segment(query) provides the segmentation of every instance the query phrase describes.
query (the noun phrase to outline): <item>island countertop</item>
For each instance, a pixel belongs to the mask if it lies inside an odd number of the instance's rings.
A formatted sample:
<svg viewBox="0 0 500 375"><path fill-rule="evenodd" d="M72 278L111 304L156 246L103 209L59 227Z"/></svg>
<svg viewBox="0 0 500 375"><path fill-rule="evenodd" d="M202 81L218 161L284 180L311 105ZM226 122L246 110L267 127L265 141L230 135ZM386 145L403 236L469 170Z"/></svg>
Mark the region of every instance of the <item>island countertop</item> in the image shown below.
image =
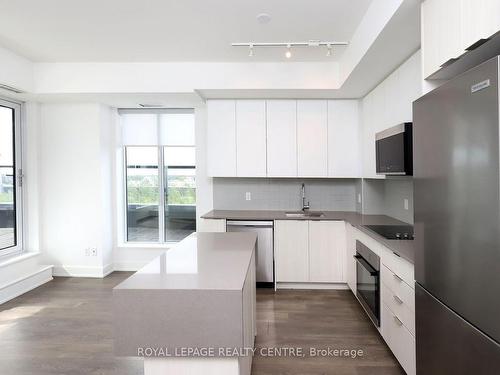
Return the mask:
<svg viewBox="0 0 500 375"><path fill-rule="evenodd" d="M255 335L255 251L257 236L253 233L194 233L158 257L113 289L114 339L114 351L117 356L141 356L140 348L164 348L175 354L178 348L234 348L253 347L253 339Z"/></svg>
<svg viewBox="0 0 500 375"><path fill-rule="evenodd" d="M213 233L193 233L185 239L177 244L171 249L162 254L117 286L115 290L159 289L180 290L242 290L248 268L256 241L256 235L252 233L232 233L224 235Z"/></svg>

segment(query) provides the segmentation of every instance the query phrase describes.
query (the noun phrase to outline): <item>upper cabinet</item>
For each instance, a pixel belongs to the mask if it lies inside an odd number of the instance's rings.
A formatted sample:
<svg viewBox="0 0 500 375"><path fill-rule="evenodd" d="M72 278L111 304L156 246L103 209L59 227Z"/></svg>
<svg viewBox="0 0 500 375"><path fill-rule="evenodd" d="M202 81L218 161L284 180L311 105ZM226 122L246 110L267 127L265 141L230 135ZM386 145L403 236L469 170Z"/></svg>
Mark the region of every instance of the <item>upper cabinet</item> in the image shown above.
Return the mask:
<svg viewBox="0 0 500 375"><path fill-rule="evenodd" d="M326 177L328 173L328 165L327 136L328 132L327 107L327 100L299 100L297 103L297 166L298 176L309 177Z"/></svg>
<svg viewBox="0 0 500 375"><path fill-rule="evenodd" d="M360 177L360 166L361 162L358 100L207 100L208 113L207 138L208 175L212 177L326 177L353 178Z"/></svg>
<svg viewBox="0 0 500 375"><path fill-rule="evenodd" d="M360 152L359 109L359 105L357 100L330 100L328 104L328 176L333 177L361 177L360 171L361 161Z"/></svg>
<svg viewBox="0 0 500 375"><path fill-rule="evenodd" d="M233 100L215 100L208 102L207 111L207 142L208 172L208 176L227 177L236 176L236 102Z"/></svg>
<svg viewBox="0 0 500 375"><path fill-rule="evenodd" d="M246 177L264 177L267 175L266 166L266 102L263 100L240 100L236 102L236 164L237 162L236 172L237 176Z"/></svg>
<svg viewBox="0 0 500 375"><path fill-rule="evenodd" d="M422 35L423 67L424 77L428 77L440 69L443 64L462 55L466 49L481 39L486 39L500 30L500 0L425 0L422 5Z"/></svg>
<svg viewBox="0 0 500 375"><path fill-rule="evenodd" d="M271 100L267 102L267 175L271 177L297 177L297 102L294 100Z"/></svg>

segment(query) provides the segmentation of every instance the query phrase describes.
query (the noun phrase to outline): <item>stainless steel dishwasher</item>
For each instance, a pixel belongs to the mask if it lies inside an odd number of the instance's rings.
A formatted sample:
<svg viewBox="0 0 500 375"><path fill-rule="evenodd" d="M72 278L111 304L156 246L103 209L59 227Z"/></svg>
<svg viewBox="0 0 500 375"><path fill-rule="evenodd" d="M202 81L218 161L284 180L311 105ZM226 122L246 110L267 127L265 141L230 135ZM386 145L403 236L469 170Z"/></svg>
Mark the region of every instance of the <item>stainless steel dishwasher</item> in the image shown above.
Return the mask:
<svg viewBox="0 0 500 375"><path fill-rule="evenodd" d="M258 287L274 287L274 254L273 231L273 221L250 221L228 220L226 224L227 228L227 232L252 232L257 234L256 259L256 279Z"/></svg>

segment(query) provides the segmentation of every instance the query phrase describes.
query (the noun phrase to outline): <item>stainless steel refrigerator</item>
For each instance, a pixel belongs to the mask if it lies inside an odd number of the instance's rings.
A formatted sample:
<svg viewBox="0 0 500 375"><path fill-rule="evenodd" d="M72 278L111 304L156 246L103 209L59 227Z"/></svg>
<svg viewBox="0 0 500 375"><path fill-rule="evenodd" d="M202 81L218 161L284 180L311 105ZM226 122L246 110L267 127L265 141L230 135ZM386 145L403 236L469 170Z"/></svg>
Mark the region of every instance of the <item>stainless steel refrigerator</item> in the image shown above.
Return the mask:
<svg viewBox="0 0 500 375"><path fill-rule="evenodd" d="M417 375L500 374L500 218L499 75L500 59L496 57L451 80L413 103L415 234L416 256L415 266L416 286L416 317Z"/></svg>

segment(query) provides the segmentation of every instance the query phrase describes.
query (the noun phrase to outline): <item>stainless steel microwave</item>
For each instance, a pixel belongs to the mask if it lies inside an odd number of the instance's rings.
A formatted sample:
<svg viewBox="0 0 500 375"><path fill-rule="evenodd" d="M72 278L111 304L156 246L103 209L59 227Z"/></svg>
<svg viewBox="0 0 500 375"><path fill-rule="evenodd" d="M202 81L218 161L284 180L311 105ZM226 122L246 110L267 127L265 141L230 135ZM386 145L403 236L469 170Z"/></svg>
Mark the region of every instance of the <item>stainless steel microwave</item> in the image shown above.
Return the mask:
<svg viewBox="0 0 500 375"><path fill-rule="evenodd" d="M412 122L406 122L387 129L383 131L376 133L375 137L376 147L376 173L387 175L413 175L413 163L412 140Z"/></svg>

